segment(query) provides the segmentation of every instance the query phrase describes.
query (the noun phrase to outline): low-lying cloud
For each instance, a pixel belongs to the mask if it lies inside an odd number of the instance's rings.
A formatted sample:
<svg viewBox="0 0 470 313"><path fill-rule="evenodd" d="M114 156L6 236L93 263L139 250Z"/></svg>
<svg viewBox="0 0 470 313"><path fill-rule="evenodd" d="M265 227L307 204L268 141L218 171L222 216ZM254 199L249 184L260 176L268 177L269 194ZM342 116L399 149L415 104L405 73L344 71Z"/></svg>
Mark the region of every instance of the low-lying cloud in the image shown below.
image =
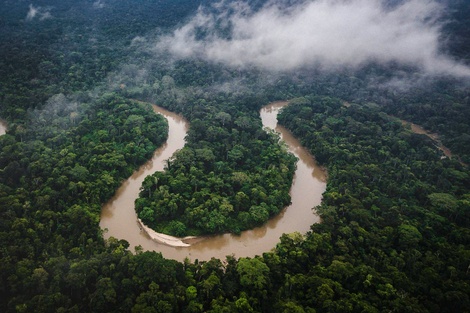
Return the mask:
<svg viewBox="0 0 470 313"><path fill-rule="evenodd" d="M93 8L98 9L104 8L105 6L105 5L104 1L98 0L93 3Z"/></svg>
<svg viewBox="0 0 470 313"><path fill-rule="evenodd" d="M47 19L52 18L52 16L48 8L44 8L39 6L37 7L33 6L35 5L30 4L29 6L29 10L27 14L26 19L27 21L31 21L36 18L37 18L42 21L43 20Z"/></svg>
<svg viewBox="0 0 470 313"><path fill-rule="evenodd" d="M278 71L289 71L308 66L319 66L324 69L347 68L358 68L369 62L389 63L394 62L409 66L415 66L429 73L462 76L470 76L470 69L441 53L442 23L443 7L433 0L405 0L394 6L386 6L382 0L319 0L313 1L303 0L292 6L283 5L281 1L268 1L263 8L255 12L242 2L223 2L210 9L200 8L197 14L187 23L159 41L156 47L170 53L178 58L196 57L240 68L254 66L260 68ZM220 31L221 27L225 27L225 32Z"/></svg>

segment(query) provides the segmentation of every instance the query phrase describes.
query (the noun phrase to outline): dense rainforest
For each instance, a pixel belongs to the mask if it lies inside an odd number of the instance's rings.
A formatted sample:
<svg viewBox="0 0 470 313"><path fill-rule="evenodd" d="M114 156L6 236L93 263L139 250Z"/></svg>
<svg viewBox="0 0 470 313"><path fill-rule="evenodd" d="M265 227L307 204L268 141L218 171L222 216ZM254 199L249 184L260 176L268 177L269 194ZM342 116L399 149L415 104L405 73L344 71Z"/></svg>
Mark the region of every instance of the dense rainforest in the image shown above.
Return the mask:
<svg viewBox="0 0 470 313"><path fill-rule="evenodd" d="M357 69L347 68L330 71L309 67L287 72L266 71L255 67L235 67L198 58L175 58L154 48L159 38L190 21L202 5L217 11L224 5L215 1L166 1L62 0L21 1L3 0L0 13L0 117L8 122L7 133L0 137L0 311L5 312L470 312L470 92L468 78L424 75L411 66L373 61ZM278 141L277 134L262 131L258 110L273 100L291 100L279 117L279 122L289 129L328 171L328 181L321 205L315 208L322 220L306 234L284 234L273 250L247 259L231 255L224 259L174 261L163 258L160 253L133 246L118 238L104 239L98 222L102 204L111 198L120 183L149 158L168 136L168 122L141 101L155 103L182 115L191 123L185 146L168 161L166 170L147 177L135 205L140 217L155 229L176 235L235 232L258 225L288 204L295 160ZM442 50L463 64L468 64L470 2L464 0L444 1L447 8L442 30L446 37ZM445 158L432 139L412 132L400 119L419 124L437 134L454 155ZM217 31L230 40L230 24L216 24ZM253 11L262 10L265 1L248 1ZM292 7L304 1L283 1ZM214 35L199 29L198 37ZM391 7L407 1L389 1Z"/></svg>
<svg viewBox="0 0 470 313"><path fill-rule="evenodd" d="M244 99L226 99L226 103L236 103L236 106L225 106L223 111L217 108L217 103L223 103L221 99L216 99L213 104L207 101L192 111L192 123L187 136L187 145L175 154L167 164L167 171L148 176L144 182L140 198L136 202L136 208L142 221L158 231L178 236L231 232L238 233L242 230L249 229L264 223L271 217L275 215L290 202L289 190L293 178L295 157L286 151L285 146L277 144L279 140L277 135L263 131L257 111L240 110Z"/></svg>

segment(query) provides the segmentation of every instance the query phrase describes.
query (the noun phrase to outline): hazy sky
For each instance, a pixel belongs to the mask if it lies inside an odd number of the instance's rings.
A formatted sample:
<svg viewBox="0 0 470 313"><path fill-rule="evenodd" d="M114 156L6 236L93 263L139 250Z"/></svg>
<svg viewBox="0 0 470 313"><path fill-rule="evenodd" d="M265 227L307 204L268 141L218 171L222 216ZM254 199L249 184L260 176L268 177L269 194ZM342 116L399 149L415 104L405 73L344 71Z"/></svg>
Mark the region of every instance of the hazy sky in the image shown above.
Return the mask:
<svg viewBox="0 0 470 313"><path fill-rule="evenodd" d="M218 13L211 13L202 7L195 16L184 25L159 41L156 48L165 50L179 58L196 57L237 67L253 66L274 70L294 70L305 66L318 65L325 69L345 67L357 68L369 61L388 62L396 61L403 64L416 66L429 73L463 76L470 76L470 69L456 62L439 52L442 26L437 19L442 16L443 8L437 2L428 0L413 0L405 1L392 8L384 6L381 0L325 0L309 1L300 1L294 6L285 7L278 1L271 1L259 11L254 13L242 2L227 1L218 5ZM216 24L232 26L230 41L216 34L215 28ZM198 39L197 32L203 30L207 36L202 40ZM226 13L229 7L231 14Z"/></svg>

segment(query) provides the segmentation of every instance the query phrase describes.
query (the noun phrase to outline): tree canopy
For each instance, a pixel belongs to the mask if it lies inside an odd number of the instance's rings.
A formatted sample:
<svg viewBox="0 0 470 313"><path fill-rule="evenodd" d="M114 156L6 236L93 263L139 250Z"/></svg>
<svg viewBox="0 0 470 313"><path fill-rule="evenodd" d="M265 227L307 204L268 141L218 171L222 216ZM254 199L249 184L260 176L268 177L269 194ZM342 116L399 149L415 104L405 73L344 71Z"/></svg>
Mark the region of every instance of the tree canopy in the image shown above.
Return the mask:
<svg viewBox="0 0 470 313"><path fill-rule="evenodd" d="M154 49L155 40L183 23L202 5L215 1L134 1L43 0L33 2L3 0L0 15L0 117L8 122L8 132L0 138L0 312L398 312L469 312L470 302L470 231L470 109L468 84L455 77L425 77L410 66L372 62L357 69L340 69L328 72L318 68L306 68L294 73L265 72L255 68L234 68L197 59L175 59ZM148 106L131 98L152 102L185 116L191 124L186 147L174 155L165 171L147 178L136 206L140 216L155 228L177 235L239 231L262 223L290 201L288 191L292 178L294 159L278 142L278 137L262 130L258 113L261 106L275 100L291 99L291 103L280 115L280 122L289 129L328 171L328 185L321 205L315 208L322 219L306 234L284 234L274 249L259 256L177 262L115 238L104 239L99 224L101 205L111 197L119 185L167 139L168 124ZM449 1L444 4L451 21L445 24L449 54L468 65L469 19L468 1ZM399 118L419 124L429 131L438 133L444 145L452 150L453 158L445 157L432 140L403 126ZM248 1L255 11L267 1ZM217 30L223 33L232 25L220 23Z"/></svg>

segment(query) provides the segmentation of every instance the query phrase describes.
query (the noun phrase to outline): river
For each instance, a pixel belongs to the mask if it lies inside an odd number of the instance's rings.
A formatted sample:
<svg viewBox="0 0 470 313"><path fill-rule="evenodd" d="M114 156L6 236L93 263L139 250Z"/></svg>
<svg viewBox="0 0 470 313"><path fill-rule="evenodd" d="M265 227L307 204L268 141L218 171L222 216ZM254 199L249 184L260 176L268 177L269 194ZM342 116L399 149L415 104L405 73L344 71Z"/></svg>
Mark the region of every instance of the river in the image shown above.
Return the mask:
<svg viewBox="0 0 470 313"><path fill-rule="evenodd" d="M404 120L400 120L402 124L406 127L408 125L410 125L411 131L417 134L421 134L425 135L430 138L435 142L437 148L443 152L446 157L451 158L452 158L452 154L451 150L444 146L440 140L438 134L429 132L422 127L418 125Z"/></svg>
<svg viewBox="0 0 470 313"><path fill-rule="evenodd" d="M4 135L5 134L7 129L7 125L5 121L0 119L0 135Z"/></svg>
<svg viewBox="0 0 470 313"><path fill-rule="evenodd" d="M263 226L243 232L239 235L226 234L201 238L188 247L175 247L158 243L151 239L149 235L141 230L134 208L134 202L138 195L142 182L146 176L154 172L163 170L165 162L176 150L184 147L184 139L188 125L181 117L155 106L155 112L162 114L169 120L169 137L166 144L155 152L153 158L132 175L118 190L115 195L102 209L100 224L102 229L107 229L104 235L105 238L113 237L127 240L132 248L140 244L144 250L158 251L162 253L164 257L181 261L187 257L192 260L209 260L213 257L223 259L228 255L233 255L237 257L252 257L268 251L275 247L283 233L289 233L297 231L301 233L307 232L312 224L319 222L319 217L312 211L313 207L320 204L322 195L326 188L326 180L325 173L318 167L313 158L287 130L277 125L277 115L279 111L288 102L277 102L265 106L260 112L263 126L274 129L281 134L281 139L287 143L290 151L299 157L291 191L292 204L284 209L280 214L270 220Z"/></svg>

